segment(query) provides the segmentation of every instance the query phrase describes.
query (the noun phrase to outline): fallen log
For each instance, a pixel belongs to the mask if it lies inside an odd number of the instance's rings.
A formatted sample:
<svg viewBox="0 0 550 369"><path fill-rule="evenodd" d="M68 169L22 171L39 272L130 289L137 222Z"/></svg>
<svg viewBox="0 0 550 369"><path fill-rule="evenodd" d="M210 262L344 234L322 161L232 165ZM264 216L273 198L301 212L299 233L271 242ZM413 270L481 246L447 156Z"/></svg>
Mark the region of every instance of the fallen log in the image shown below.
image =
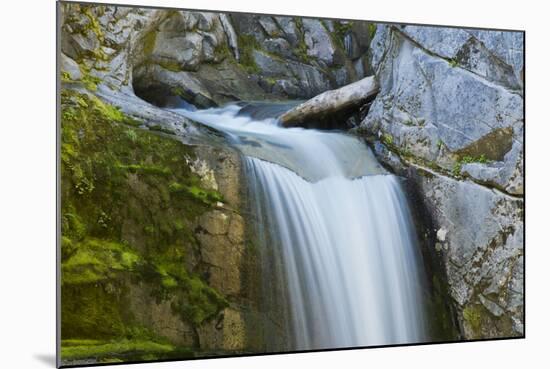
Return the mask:
<svg viewBox="0 0 550 369"><path fill-rule="evenodd" d="M346 114L349 114L375 97L379 90L378 85L373 76L370 76L335 90L330 90L320 94L288 111L279 117L279 119L283 127L306 127L326 126L327 121L338 119L345 119Z"/></svg>

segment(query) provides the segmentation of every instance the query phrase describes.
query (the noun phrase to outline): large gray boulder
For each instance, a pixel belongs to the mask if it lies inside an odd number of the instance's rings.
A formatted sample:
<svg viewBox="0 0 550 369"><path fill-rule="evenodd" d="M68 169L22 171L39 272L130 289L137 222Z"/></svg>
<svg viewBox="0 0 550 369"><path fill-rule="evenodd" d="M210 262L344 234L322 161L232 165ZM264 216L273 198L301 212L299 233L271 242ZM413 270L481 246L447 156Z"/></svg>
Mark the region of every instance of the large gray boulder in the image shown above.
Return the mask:
<svg viewBox="0 0 550 369"><path fill-rule="evenodd" d="M520 90L522 85L521 72L523 66L517 57L522 55L523 43L521 33L502 32L435 27L405 26L400 30L409 38L431 52L442 58L448 59L458 64L463 68L488 80L505 86L510 89Z"/></svg>
<svg viewBox="0 0 550 369"><path fill-rule="evenodd" d="M432 214L437 214L437 236L436 251L440 253L446 268L450 293L457 303L459 314L458 318L466 338L502 337L523 335L524 330L523 323L523 254L523 200L506 195L468 181L457 181L444 176L434 175L419 176L422 190L425 194L427 205Z"/></svg>
<svg viewBox="0 0 550 369"><path fill-rule="evenodd" d="M141 43L134 53L133 86L136 93L145 99L161 106L169 104L177 96L201 108L219 105L236 100L255 98L261 99L266 97L264 91L255 83L238 63L240 59L238 37L232 25L230 17L224 14L181 11L172 12L155 27L142 32Z"/></svg>
<svg viewBox="0 0 550 369"><path fill-rule="evenodd" d="M297 26L295 19L290 17L274 17L277 23L284 34L284 38L294 47L300 41L301 37L300 32Z"/></svg>
<svg viewBox="0 0 550 369"><path fill-rule="evenodd" d="M291 98L306 98L323 92L331 88L332 84L327 75L317 68L313 66L292 60L284 60L269 53L259 50L253 50L252 55L255 64L260 72L259 82L264 90L275 95L285 95Z"/></svg>
<svg viewBox="0 0 550 369"><path fill-rule="evenodd" d="M367 22L348 22L326 21L293 17L250 16L241 14L232 14L233 23L240 40L239 48L243 64L251 75L266 92L276 97L303 99L310 98L326 90L340 87L365 77L369 68L365 68L369 40ZM352 53L346 50L346 43L354 46ZM345 34L338 30L346 27L351 30Z"/></svg>
<svg viewBox="0 0 550 369"><path fill-rule="evenodd" d="M522 33L413 26L379 25L371 46L371 63L380 86L380 91L358 131L374 142L380 160L414 182L424 200L416 206L425 206L431 219L431 228L422 231L436 235L435 249L444 267L450 293L457 311L460 329L464 338L491 338L523 335L523 157L523 134L524 130L522 65L519 57L523 52Z"/></svg>
<svg viewBox="0 0 550 369"><path fill-rule="evenodd" d="M320 20L312 19L303 19L304 40L307 47L307 55L317 59L328 66L333 66L335 63L335 57L337 50L332 41L328 31Z"/></svg>
<svg viewBox="0 0 550 369"><path fill-rule="evenodd" d="M392 136L392 143L416 158L446 171L467 176L480 183L496 187L513 195L521 195L524 188L517 182L523 175L523 93L504 82L500 84L491 78L492 74L488 73L485 77L468 69L470 61L447 59L465 48L481 42L463 30L426 27L425 34L417 26L413 29L382 26L374 40L373 63L381 90L361 128L366 132ZM464 163L478 160L486 170L472 166L462 168ZM498 70L504 61L500 60L493 65L492 70ZM432 43L434 50L420 47L424 43L428 48ZM508 66L513 77L512 67ZM428 41L432 39L440 42Z"/></svg>
<svg viewBox="0 0 550 369"><path fill-rule="evenodd" d="M148 34L150 44L148 52L147 61L164 66L170 69L176 69L186 71L197 71L202 63L209 62L219 62L224 56L215 50L228 43L226 36L226 28L232 34L229 23L223 24L219 16L213 13L183 12L175 12L161 22L157 29Z"/></svg>

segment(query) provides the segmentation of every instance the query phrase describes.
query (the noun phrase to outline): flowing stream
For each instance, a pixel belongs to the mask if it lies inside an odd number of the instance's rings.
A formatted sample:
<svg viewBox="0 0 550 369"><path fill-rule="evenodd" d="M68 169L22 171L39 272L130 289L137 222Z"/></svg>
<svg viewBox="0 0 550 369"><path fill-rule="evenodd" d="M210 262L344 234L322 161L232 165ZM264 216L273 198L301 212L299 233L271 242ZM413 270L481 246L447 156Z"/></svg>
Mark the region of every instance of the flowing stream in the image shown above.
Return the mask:
<svg viewBox="0 0 550 369"><path fill-rule="evenodd" d="M230 143L243 153L250 194L249 200L256 219L256 230L263 267L263 294L266 300L284 305L286 344L288 350L302 350L421 342L428 340L422 293L424 282L422 264L408 206L397 177L388 173L379 165L368 147L360 140L344 133L279 127L275 117L291 106L281 104L250 104L203 110L175 109L179 113L225 133Z"/></svg>

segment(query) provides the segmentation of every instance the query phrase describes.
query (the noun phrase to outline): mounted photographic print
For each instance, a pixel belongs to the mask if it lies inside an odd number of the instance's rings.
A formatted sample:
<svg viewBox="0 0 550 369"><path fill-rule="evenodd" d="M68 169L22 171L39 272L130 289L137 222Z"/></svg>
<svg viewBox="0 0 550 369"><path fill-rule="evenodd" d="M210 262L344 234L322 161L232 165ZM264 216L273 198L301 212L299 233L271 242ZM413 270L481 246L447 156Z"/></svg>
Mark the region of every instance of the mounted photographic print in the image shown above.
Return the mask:
<svg viewBox="0 0 550 369"><path fill-rule="evenodd" d="M58 365L64 367L112 363L129 363L524 337L524 32L305 17L58 2L59 228L58 263Z"/></svg>

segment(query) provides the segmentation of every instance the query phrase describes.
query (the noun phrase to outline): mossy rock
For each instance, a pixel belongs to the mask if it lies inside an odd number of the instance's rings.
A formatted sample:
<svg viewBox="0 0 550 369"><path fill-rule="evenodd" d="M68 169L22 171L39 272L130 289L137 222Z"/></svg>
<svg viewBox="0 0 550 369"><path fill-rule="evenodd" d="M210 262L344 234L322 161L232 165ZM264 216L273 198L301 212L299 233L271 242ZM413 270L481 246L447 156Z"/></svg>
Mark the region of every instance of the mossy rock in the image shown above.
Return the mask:
<svg viewBox="0 0 550 369"><path fill-rule="evenodd" d="M198 247L194 232L194 225L201 214L212 209L222 198L218 191L201 187L201 179L187 166L185 158L195 159L194 149L163 133L136 128L139 123L114 106L105 103L92 94L63 89L61 96L61 229L61 318L62 361L92 360L96 362L184 357L199 347L182 347L171 342L159 331L154 331L139 320L129 306L150 310L149 304L130 304L130 287L150 290L150 305L171 300L174 315L190 326L198 326L218 315L228 304L225 297L208 285L199 264Z"/></svg>
<svg viewBox="0 0 550 369"><path fill-rule="evenodd" d="M253 35L239 34L238 37L238 42L240 54L240 58L239 63L249 74L256 74L260 72L259 68L254 60L253 51L260 48L259 44Z"/></svg>
<svg viewBox="0 0 550 369"><path fill-rule="evenodd" d="M482 338L482 317L484 313L482 305L471 305L463 309L462 316L466 328L470 330L472 338Z"/></svg>
<svg viewBox="0 0 550 369"><path fill-rule="evenodd" d="M112 341L90 340L62 340L61 345L61 356L65 362L76 362L80 360L84 360L88 361L91 359L99 363L110 363L140 361L145 361L176 358L180 359L194 356L193 352L187 348L179 348L164 341L158 341L134 339L124 339Z"/></svg>

